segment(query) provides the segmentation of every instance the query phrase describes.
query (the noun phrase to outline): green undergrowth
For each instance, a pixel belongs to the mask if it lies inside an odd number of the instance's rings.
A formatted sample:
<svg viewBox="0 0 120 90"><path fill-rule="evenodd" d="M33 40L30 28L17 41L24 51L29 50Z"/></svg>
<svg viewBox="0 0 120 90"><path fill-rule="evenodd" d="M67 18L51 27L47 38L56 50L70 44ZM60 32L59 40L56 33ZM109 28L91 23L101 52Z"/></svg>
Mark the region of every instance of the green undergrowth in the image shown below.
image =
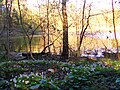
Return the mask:
<svg viewBox="0 0 120 90"><path fill-rule="evenodd" d="M95 61L82 60L76 63L69 63L54 61L49 61L41 60L33 61L28 60L24 61L16 61L2 62L0 65L0 90L6 90L4 89L13 90L103 90L120 90L120 72L119 68L120 62L118 61L104 60L93 62Z"/></svg>

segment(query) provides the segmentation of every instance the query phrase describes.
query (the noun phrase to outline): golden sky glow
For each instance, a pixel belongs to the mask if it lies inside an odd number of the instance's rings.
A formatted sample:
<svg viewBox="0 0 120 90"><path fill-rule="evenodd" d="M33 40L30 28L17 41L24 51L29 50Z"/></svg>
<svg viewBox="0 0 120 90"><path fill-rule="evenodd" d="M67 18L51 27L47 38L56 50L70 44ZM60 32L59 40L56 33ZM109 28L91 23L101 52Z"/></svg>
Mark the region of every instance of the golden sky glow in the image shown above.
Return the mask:
<svg viewBox="0 0 120 90"><path fill-rule="evenodd" d="M93 8L98 9L104 9L102 8L106 9L111 8L111 0L87 0L85 1L89 4L92 3ZM38 7L41 3L46 2L48 1L46 0L27 0L27 3L29 8L33 8ZM76 6L79 7L81 6L83 0L68 0L69 2L67 3L77 3ZM114 0L115 5L118 7L120 6L120 5L117 4L119 4L119 0ZM50 0L49 0L50 2L54 0ZM58 0L55 0L56 1ZM62 1L63 0L61 0L61 1Z"/></svg>

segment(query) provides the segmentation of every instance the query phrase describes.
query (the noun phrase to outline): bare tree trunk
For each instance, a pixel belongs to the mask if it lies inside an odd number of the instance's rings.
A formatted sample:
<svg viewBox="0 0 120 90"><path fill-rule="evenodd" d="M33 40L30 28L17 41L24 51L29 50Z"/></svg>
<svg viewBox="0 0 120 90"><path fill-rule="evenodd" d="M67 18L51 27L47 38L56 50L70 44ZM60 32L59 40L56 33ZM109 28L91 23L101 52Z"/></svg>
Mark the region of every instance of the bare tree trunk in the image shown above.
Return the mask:
<svg viewBox="0 0 120 90"><path fill-rule="evenodd" d="M9 31L8 18L8 0L5 1L6 9L6 18L5 16L6 20L5 19L6 22L5 23L7 34L7 54L9 58L10 49L9 46Z"/></svg>
<svg viewBox="0 0 120 90"><path fill-rule="evenodd" d="M31 47L33 36L35 32L35 31L37 28L34 30L33 29L31 36L32 34L31 38L30 36L26 30L25 29L23 23L21 10L20 3L20 1L18 0L18 7L20 15L20 23L24 32L24 35L27 36L28 40L29 47L30 51L29 49L30 56L34 61L35 59L32 54L32 50Z"/></svg>
<svg viewBox="0 0 120 90"><path fill-rule="evenodd" d="M86 0L84 0L84 2L82 14L82 29L80 33L80 41L78 49L80 55L80 50L83 40L83 38L87 29L89 25L90 14L91 8L91 4L89 7L88 17L86 19L85 16L85 10L86 4ZM85 18L86 20L86 26L85 23Z"/></svg>
<svg viewBox="0 0 120 90"><path fill-rule="evenodd" d="M49 43L50 45L49 41L50 43L50 37L49 32L50 34L49 25L49 0L47 0L47 24L48 36L48 44L49 48L48 46L48 52L50 52L50 48Z"/></svg>
<svg viewBox="0 0 120 90"><path fill-rule="evenodd" d="M67 18L66 5L66 0L62 0L62 8L63 22L63 53L62 54L63 58L68 59L69 52L68 51L68 22Z"/></svg>
<svg viewBox="0 0 120 90"><path fill-rule="evenodd" d="M77 39L76 42L77 40L76 47L77 45L77 49L78 51L79 43L79 37L78 30L78 26L79 22L78 24L79 21L78 21L77 8L76 9L76 33L77 37L75 38ZM77 0L76 1L76 7L78 2L77 1ZM78 54L77 53L77 55L78 55Z"/></svg>
<svg viewBox="0 0 120 90"><path fill-rule="evenodd" d="M84 0L84 2L82 14L82 29L80 35L80 43L78 49L79 53L80 51L80 50L83 38L85 30L84 32L84 19L85 15L84 17L85 10L86 0Z"/></svg>
<svg viewBox="0 0 120 90"><path fill-rule="evenodd" d="M119 53L118 42L116 34L116 30L115 19L114 6L113 0L112 1L112 8L113 20L114 33L114 35L116 44L117 52L117 59L119 59L120 61Z"/></svg>
<svg viewBox="0 0 120 90"><path fill-rule="evenodd" d="M8 0L5 0L6 11L5 16L6 14L5 21L5 26L7 33L7 55L9 60L10 54L10 34L11 20L10 21L11 17L10 17L12 5L10 6L8 4ZM12 0L11 3L12 4Z"/></svg>

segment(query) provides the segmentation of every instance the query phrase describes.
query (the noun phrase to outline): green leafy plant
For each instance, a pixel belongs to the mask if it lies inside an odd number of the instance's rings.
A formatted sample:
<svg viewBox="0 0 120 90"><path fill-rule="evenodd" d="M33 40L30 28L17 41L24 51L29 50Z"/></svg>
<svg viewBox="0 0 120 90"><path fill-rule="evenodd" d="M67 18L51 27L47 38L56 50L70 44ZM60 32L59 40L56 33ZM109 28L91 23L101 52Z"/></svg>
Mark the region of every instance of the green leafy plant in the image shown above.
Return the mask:
<svg viewBox="0 0 120 90"><path fill-rule="evenodd" d="M35 75L36 74L32 74L30 75L22 75L19 77L14 78L10 81L13 83L15 89L25 90L29 90L29 89L33 90L38 89L42 90L46 89L59 90L59 87L54 84L54 81L51 80L51 81L44 77L43 79L43 76Z"/></svg>
<svg viewBox="0 0 120 90"><path fill-rule="evenodd" d="M101 61L96 62L82 61L76 64L75 63L69 64L71 63L66 63L55 61L47 61L41 60L43 61L16 61L2 62L0 65L0 69L1 73L0 74L0 78L3 78L3 80L0 85L2 86L2 89L6 87L4 86L7 85L7 81L9 85L7 88L15 90L33 90L37 89L44 90L75 90L79 89L84 90L88 89L89 90L98 90L105 89L103 90L112 89L117 89L119 90L120 86L119 85L119 78L120 72L118 69L114 69L115 65L119 65L119 62L117 61L108 61L109 63L110 64L114 66L114 67L108 66L109 65L105 62ZM49 71L49 70L53 70L54 71Z"/></svg>
<svg viewBox="0 0 120 90"><path fill-rule="evenodd" d="M10 86L10 85L8 81L1 78L0 81L0 90L5 90L11 87Z"/></svg>

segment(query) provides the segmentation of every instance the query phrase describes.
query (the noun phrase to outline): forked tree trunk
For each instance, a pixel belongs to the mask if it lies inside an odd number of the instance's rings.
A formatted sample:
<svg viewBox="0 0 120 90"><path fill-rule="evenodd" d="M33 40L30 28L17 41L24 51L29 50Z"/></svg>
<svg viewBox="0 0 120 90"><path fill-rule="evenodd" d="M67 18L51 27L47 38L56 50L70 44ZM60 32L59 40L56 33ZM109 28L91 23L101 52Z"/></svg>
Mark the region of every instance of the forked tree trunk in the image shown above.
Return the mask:
<svg viewBox="0 0 120 90"><path fill-rule="evenodd" d="M31 59L35 60L35 59L32 54L32 48L31 47L34 34L36 29L33 31L32 32L31 36L30 36L24 27L22 15L21 10L21 6L20 8L21 4L20 6L20 0L16 0L18 1L18 6L20 19L20 23L22 27L24 33L22 33L26 36L27 36L29 47L30 51L29 49L29 52Z"/></svg>
<svg viewBox="0 0 120 90"><path fill-rule="evenodd" d="M81 22L82 29L80 33L80 40L78 49L79 53L77 54L80 54L82 44L84 36L85 36L85 33L89 25L90 16L91 8L91 3L89 6L88 16L86 18L85 14L86 0L84 0L83 8L82 15L82 24Z"/></svg>

